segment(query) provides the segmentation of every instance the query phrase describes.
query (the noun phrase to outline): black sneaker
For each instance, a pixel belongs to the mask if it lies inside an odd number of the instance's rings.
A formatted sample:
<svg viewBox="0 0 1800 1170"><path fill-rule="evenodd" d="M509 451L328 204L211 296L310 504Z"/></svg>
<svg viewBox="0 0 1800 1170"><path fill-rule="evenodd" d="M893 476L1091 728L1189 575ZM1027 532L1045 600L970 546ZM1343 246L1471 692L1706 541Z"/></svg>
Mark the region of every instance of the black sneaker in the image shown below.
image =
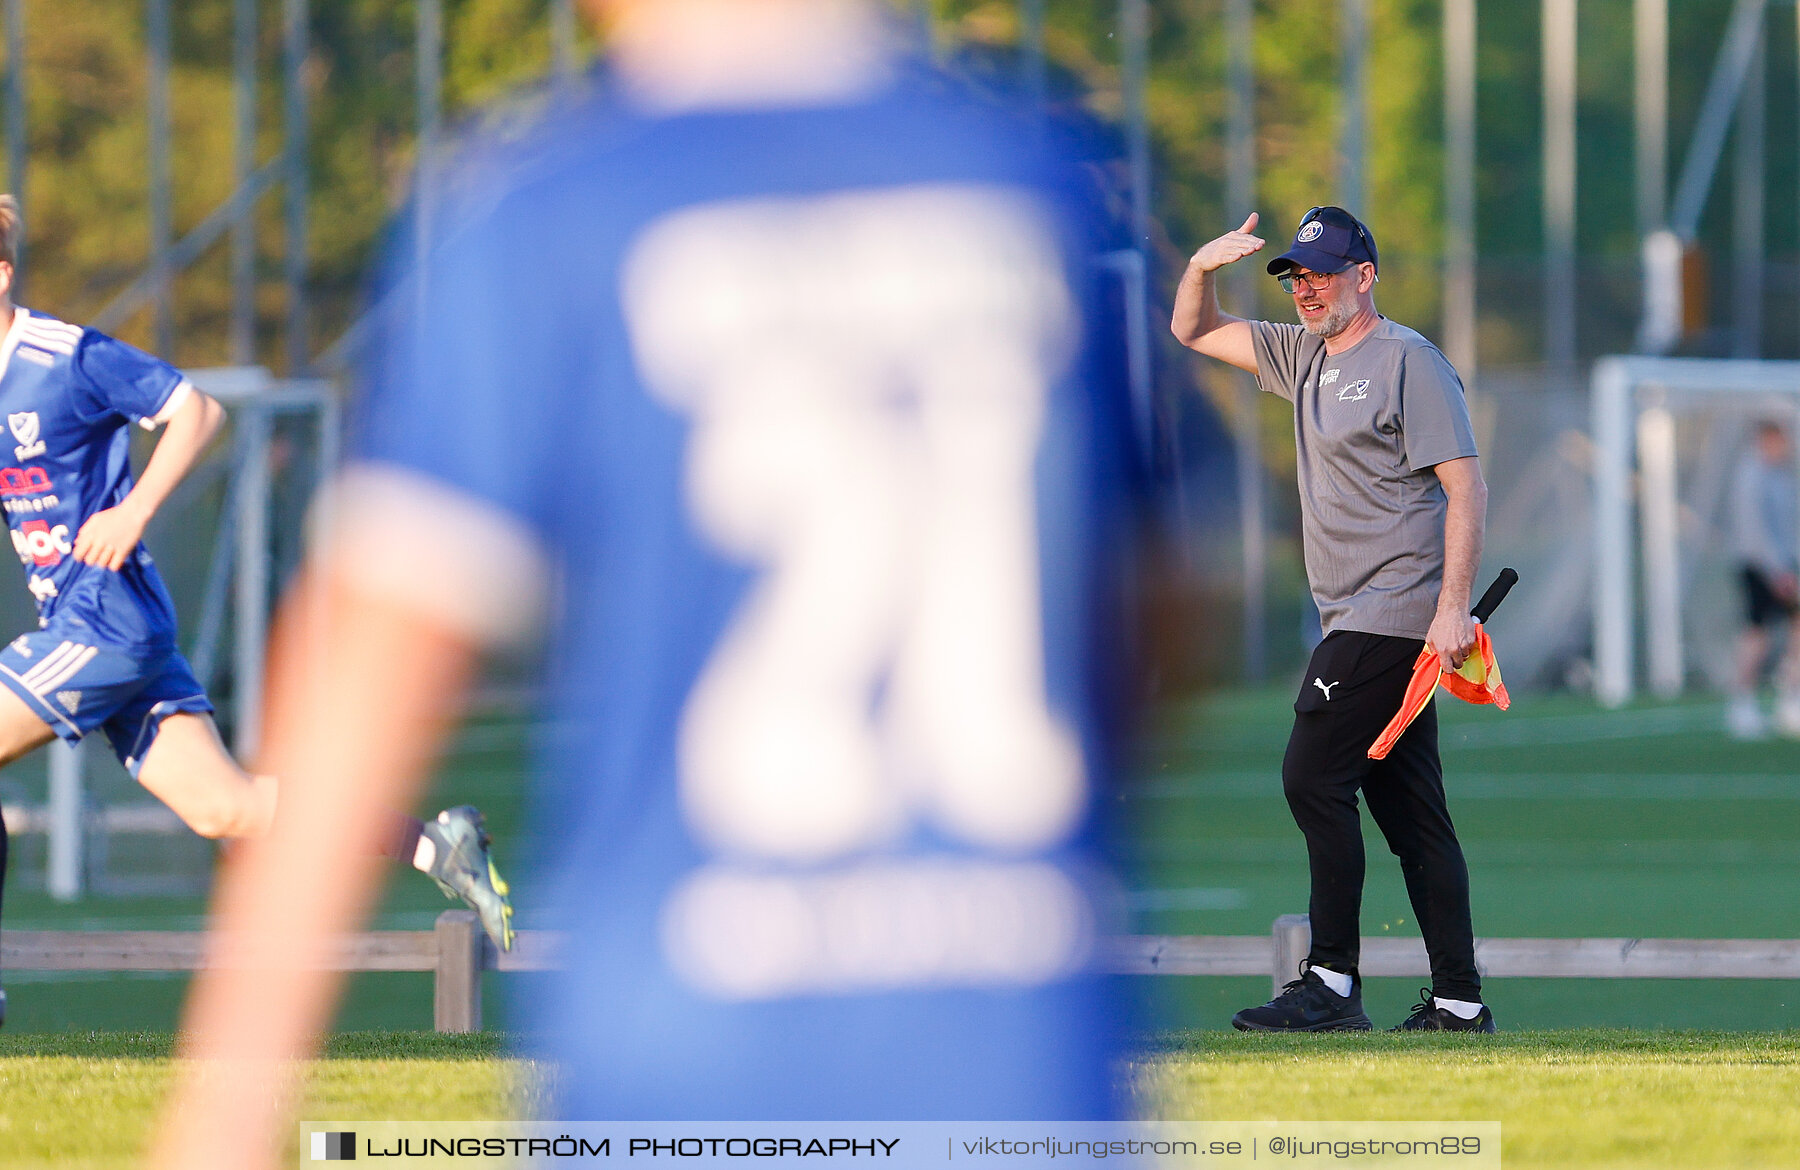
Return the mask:
<svg viewBox="0 0 1800 1170"><path fill-rule="evenodd" d="M1420 988L1421 1002L1414 1005L1412 1015L1391 1031L1434 1031L1495 1033L1497 1029L1491 1009L1484 1004L1476 1017L1466 1019L1436 1005L1430 988Z"/></svg>
<svg viewBox="0 0 1800 1170"><path fill-rule="evenodd" d="M1302 963L1301 978L1286 984L1280 994L1266 1004L1240 1011L1232 1019L1233 1028L1243 1031L1282 1032L1370 1031L1373 1025L1361 1006L1360 981L1354 979L1350 996L1339 996L1309 965Z"/></svg>

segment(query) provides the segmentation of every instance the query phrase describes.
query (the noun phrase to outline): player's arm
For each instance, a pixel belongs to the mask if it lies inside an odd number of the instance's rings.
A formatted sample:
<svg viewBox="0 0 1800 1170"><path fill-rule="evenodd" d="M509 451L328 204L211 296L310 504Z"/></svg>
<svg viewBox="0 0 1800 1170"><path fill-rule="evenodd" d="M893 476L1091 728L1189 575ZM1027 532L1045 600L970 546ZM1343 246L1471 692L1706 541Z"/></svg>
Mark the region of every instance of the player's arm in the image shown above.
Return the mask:
<svg viewBox="0 0 1800 1170"><path fill-rule="evenodd" d="M281 1063L311 1054L331 1017L342 976L319 969L335 938L360 927L390 866L378 854L393 808L411 807L460 708L479 650L527 638L539 614L549 567L540 546L516 515L427 476L392 465L363 462L344 470L320 506L317 554L280 610L271 647L265 750L257 769L282 778L275 822L268 836L240 844L216 890L208 967L193 984L184 1021L183 1063L153 1154L159 1169L273 1170L279 1144L291 1131L291 1091Z"/></svg>
<svg viewBox="0 0 1800 1170"><path fill-rule="evenodd" d="M164 431L135 486L117 506L95 513L82 526L73 545L73 555L80 561L115 571L121 569L141 541L145 528L172 491L192 469L224 421L225 411L215 399L192 386L164 423Z"/></svg>
<svg viewBox="0 0 1800 1170"><path fill-rule="evenodd" d="M272 834L237 847L216 891L209 968L196 979L184 1020L183 1062L150 1159L159 1170L274 1170L283 1141L291 1134L292 1076L282 1063L311 1055L331 1017L343 976L320 969L334 939L357 928L369 911L388 866L375 840L387 822L383 809L411 807L465 692L475 655L472 643L398 598L373 595L353 582L315 570L291 593L278 618L272 650L267 745L261 768L283 778Z"/></svg>
<svg viewBox="0 0 1800 1170"><path fill-rule="evenodd" d="M1219 269L1261 250L1266 241L1253 234L1259 215L1252 212L1241 227L1209 242L1192 256L1178 286L1171 324L1172 333L1185 346L1255 374L1259 372L1251 326L1246 320L1224 313L1218 305L1215 272Z"/></svg>
<svg viewBox="0 0 1800 1170"><path fill-rule="evenodd" d="M1439 463L1434 468L1447 498L1444 571L1435 615L1427 637L1427 645L1438 654L1446 670L1460 667L1475 645L1475 626L1470 614L1472 588L1481 562L1488 491L1476 456L1470 456Z"/></svg>

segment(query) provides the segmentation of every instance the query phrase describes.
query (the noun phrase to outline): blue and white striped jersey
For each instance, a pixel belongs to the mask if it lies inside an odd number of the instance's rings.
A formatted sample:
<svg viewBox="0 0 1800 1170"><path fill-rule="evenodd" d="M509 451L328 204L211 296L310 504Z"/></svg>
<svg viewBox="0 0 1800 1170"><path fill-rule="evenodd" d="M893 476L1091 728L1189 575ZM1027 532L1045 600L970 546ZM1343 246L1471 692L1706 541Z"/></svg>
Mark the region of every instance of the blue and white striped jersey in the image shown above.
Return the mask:
<svg viewBox="0 0 1800 1170"><path fill-rule="evenodd" d="M173 645L175 633L174 607L148 553L141 547L118 573L79 562L71 554L75 539L86 519L121 502L132 487L129 424L135 421L151 429L176 409L191 388L178 371L161 360L99 332L17 308L0 349L0 412L7 428L0 436L0 501L43 626L86 627L92 640L122 646Z"/></svg>

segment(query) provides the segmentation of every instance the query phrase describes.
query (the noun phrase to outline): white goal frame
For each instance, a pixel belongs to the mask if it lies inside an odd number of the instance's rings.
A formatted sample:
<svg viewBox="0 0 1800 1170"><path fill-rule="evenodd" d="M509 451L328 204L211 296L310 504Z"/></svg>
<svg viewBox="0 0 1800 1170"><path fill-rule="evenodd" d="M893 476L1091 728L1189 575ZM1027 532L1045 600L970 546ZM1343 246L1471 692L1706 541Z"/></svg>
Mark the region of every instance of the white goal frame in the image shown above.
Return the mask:
<svg viewBox="0 0 1800 1170"><path fill-rule="evenodd" d="M1595 447L1593 486L1595 572L1593 610L1595 696L1604 707L1618 707L1632 700L1637 689L1636 638L1638 623L1634 570L1634 542L1643 566L1643 615L1647 680L1652 693L1665 698L1680 694L1685 680L1675 427L1682 414L1727 407L1749 416L1785 418L1792 434L1800 420L1800 361L1613 356L1597 360L1591 376L1592 431ZM1633 541L1633 508L1637 511L1638 541Z"/></svg>
<svg viewBox="0 0 1800 1170"><path fill-rule="evenodd" d="M339 460L340 409L329 381L315 379L278 379L263 367L223 367L183 371L196 386L221 402L233 417L228 515L212 553L211 581L197 622L200 630L217 629L229 609L233 626L234 753L242 760L258 749L271 586L270 519L274 482L271 447L275 417L293 414L310 416L317 428L319 476L328 477ZM84 744L71 745L51 744L47 800L41 815L30 809L8 810L9 819L47 833L45 887L55 901L81 898L87 881L86 832L91 822L102 831L187 831L171 818L151 816L91 816L84 792Z"/></svg>

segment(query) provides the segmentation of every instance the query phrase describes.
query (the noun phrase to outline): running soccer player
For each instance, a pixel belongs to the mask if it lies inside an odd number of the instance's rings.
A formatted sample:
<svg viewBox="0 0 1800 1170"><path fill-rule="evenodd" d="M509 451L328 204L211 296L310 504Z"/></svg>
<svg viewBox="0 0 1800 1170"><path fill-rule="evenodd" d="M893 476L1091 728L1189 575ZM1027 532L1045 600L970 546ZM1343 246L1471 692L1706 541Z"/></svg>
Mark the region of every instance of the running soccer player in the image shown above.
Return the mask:
<svg viewBox="0 0 1800 1170"><path fill-rule="evenodd" d="M1123 1013L1091 959L1105 922L1092 882L1117 720L1115 591L1132 439L1094 253L1101 234L1084 176L999 102L978 100L894 46L880 5L853 0L604 0L612 67L531 135L460 172L434 210L428 279L394 286L323 555L287 605L270 694L269 751L296 784L291 821L238 856L219 885L213 965L194 989L179 1089L157 1162L166 1167L273 1167L283 1098L231 1072L304 1053L327 1023L332 976L308 960L367 906L377 867L350 864L352 841L307 852L305 830L415 789L480 645L518 636L534 599L546 599L548 737L532 797L546 825L533 856L566 938L559 964L520 1004L524 1034L557 1066L557 1116L578 1119L1094 1119L1117 1115L1112 1076ZM306 598L329 599L330 622L308 627ZM327 742L303 732L317 719L345 731Z"/></svg>
<svg viewBox="0 0 1800 1170"><path fill-rule="evenodd" d="M103 334L32 312L10 300L21 220L16 199L0 195L0 407L7 430L0 445L0 500L39 615L38 627L0 649L0 767L58 738L72 743L101 728L129 773L197 833L208 838L253 838L268 833L276 816L277 779L246 774L223 746L211 716L212 705L176 646L175 608L141 538L151 518L199 457L224 420L223 408L165 362ZM446 809L430 824L399 816L388 824L380 849L425 871L445 892L475 907L496 945L509 949L511 907L490 861L482 815L469 806ZM164 431L135 485L129 463L130 424ZM6 834L0 823L0 875L5 864Z"/></svg>

